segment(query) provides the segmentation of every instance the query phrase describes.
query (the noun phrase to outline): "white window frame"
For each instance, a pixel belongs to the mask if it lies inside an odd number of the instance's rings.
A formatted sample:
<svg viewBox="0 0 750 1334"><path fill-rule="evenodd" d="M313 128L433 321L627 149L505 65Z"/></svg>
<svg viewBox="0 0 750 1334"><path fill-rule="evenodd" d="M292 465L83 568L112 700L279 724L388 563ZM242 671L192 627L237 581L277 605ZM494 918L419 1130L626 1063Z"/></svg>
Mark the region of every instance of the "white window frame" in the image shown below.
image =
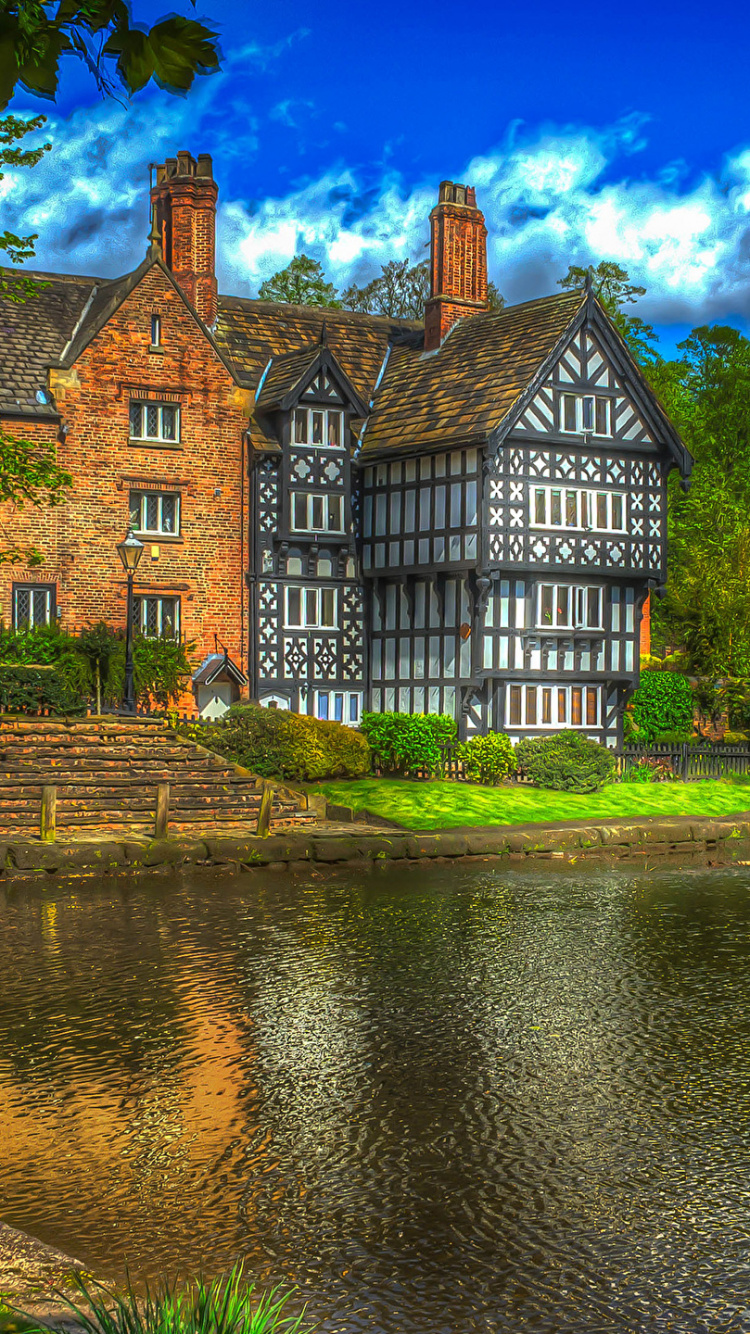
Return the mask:
<svg viewBox="0 0 750 1334"><path fill-rule="evenodd" d="M319 629L334 630L340 628L338 618L338 588L332 587L291 585L285 588L285 629ZM330 593L333 597L332 621L322 623L323 593ZM300 620L291 620L290 605L290 594L300 594ZM309 612L311 604L314 609L311 618Z"/></svg>
<svg viewBox="0 0 750 1334"><path fill-rule="evenodd" d="M181 420L180 405L176 403L142 399L131 399L129 407L129 427L131 440L170 445L180 444ZM156 435L149 435L144 433L144 427L147 423L147 409L156 409L158 423ZM165 436L163 432L163 418L165 408L175 413L174 422L175 429L173 436ZM141 433L133 435L132 424L132 414L135 407L140 408Z"/></svg>
<svg viewBox="0 0 750 1334"><path fill-rule="evenodd" d="M310 693L310 700L314 717L330 721L338 721L349 727L358 728L361 720L363 699L362 692L355 692L335 689L321 690L315 690ZM338 717L339 711L342 716Z"/></svg>
<svg viewBox="0 0 750 1334"><path fill-rule="evenodd" d="M293 490L290 494L291 514L291 531L297 533L309 533L344 534L344 495L340 491L334 494L317 492L312 494ZM306 503L306 513L307 523L304 528L296 527L296 516L297 500L300 496L304 496ZM323 506L324 522L323 526L313 527L313 508L315 500L320 500ZM341 527L330 527L330 501L335 501L339 504L340 521Z"/></svg>
<svg viewBox="0 0 750 1334"><path fill-rule="evenodd" d="M544 582L537 586L536 613L536 628L540 631L559 629L597 631L603 631L603 610L604 588L598 585L572 585L564 583L551 584ZM565 589L569 594L569 607L573 613L569 622L563 622L558 619L559 589ZM544 588L552 588L552 598L553 620L549 623L544 621L542 609L543 593ZM588 625L588 617L590 597L592 593L598 594L599 618L596 625Z"/></svg>
<svg viewBox="0 0 750 1334"><path fill-rule="evenodd" d="M315 448L338 449L344 449L344 437L345 423L344 412L342 408L327 408L316 406L301 406L292 410L291 419L291 445ZM330 430L329 417L334 416L339 417L339 444L331 444L329 440ZM313 414L321 415L322 421L322 430L323 440L313 442L314 429ZM304 438L298 438L298 426L303 426Z"/></svg>
<svg viewBox="0 0 750 1334"><path fill-rule="evenodd" d="M164 602L174 603L174 630L170 638L179 639L180 635L181 615L181 600L179 596L169 595L139 594L134 601L134 624L136 628L144 637L153 638L161 638L163 634L164 612ZM147 601L157 601L157 629L156 634L150 634L147 629Z"/></svg>
<svg viewBox="0 0 750 1334"><path fill-rule="evenodd" d="M522 731L601 730L603 713L603 687L597 683L580 683L540 682L510 682L507 688L505 730L512 732ZM511 717L512 692L520 689L521 709L521 722L513 721ZM572 722L574 691L581 691L581 723ZM596 703L596 722L587 721L588 692L594 692ZM529 706L529 691L535 691L536 721L527 721ZM545 701L545 692L550 692L550 721L541 722ZM564 695L564 717L560 716L560 695Z"/></svg>
<svg viewBox="0 0 750 1334"><path fill-rule="evenodd" d="M622 533L627 532L627 493L600 489L585 489L561 486L540 486L530 484L530 528L557 531L586 531ZM560 494L560 513L563 520L567 514L569 495L575 496L576 524L571 524L563 521L559 523L552 523L552 493ZM598 496L606 496L607 526L600 526L597 520ZM615 498L619 499L622 509L622 524L618 528L611 525ZM545 523L536 520L538 493L543 493L545 498Z"/></svg>
<svg viewBox="0 0 750 1334"><path fill-rule="evenodd" d="M179 492L168 492L140 491L136 487L130 491L130 511L131 517L134 508L133 497L139 496L139 522L133 531L151 536L175 537L180 535L181 509L181 498ZM166 497L175 500L174 519L175 529L171 530L163 528L163 502ZM144 523L147 507L145 502L148 498L157 499L157 505L158 515L156 528L148 528Z"/></svg>
<svg viewBox="0 0 750 1334"><path fill-rule="evenodd" d="M589 434L602 438L612 438L612 397L601 395L577 394L563 390L560 394L559 409L560 432L566 434ZM575 427L569 427L565 425L565 400L575 400ZM605 408L606 430L597 430L597 416L600 405Z"/></svg>

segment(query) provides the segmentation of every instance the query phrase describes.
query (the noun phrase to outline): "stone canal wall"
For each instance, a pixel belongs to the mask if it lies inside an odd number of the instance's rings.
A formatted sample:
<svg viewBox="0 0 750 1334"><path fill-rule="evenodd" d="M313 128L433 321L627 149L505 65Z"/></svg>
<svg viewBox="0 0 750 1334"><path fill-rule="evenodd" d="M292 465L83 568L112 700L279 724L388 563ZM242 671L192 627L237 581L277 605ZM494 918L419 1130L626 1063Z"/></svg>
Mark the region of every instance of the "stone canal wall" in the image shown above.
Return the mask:
<svg viewBox="0 0 750 1334"><path fill-rule="evenodd" d="M309 830L279 832L262 838L244 831L201 836L176 834L166 839L91 834L49 844L23 838L0 841L0 880L59 875L92 875L183 866L236 868L240 871L269 866L276 869L314 864L326 865L489 857L514 863L537 859L555 859L566 862L620 860L649 864L668 858L717 864L750 864L750 812L718 818L677 817L643 818L620 821L561 822L487 828L464 828L419 832L357 824L322 823Z"/></svg>

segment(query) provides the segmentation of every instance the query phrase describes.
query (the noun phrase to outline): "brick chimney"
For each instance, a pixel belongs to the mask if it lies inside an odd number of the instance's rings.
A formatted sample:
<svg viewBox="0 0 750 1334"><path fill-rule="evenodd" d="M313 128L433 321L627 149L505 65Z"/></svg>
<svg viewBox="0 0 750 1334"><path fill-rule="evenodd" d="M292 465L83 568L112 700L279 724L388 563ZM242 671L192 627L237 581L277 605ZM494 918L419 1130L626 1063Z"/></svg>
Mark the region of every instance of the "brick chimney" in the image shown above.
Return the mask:
<svg viewBox="0 0 750 1334"><path fill-rule="evenodd" d="M487 287L486 228L482 212L476 207L475 188L444 180L440 186L439 201L430 214L431 232L431 293L425 305L425 351L435 351L458 319L487 309Z"/></svg>
<svg viewBox="0 0 750 1334"><path fill-rule="evenodd" d="M160 238L163 258L175 278L205 324L212 326L216 321L218 310L217 283L215 273L215 223L218 188L213 178L211 155L200 154L196 161L188 151L183 151L156 168L156 178L150 192L155 225L154 232Z"/></svg>

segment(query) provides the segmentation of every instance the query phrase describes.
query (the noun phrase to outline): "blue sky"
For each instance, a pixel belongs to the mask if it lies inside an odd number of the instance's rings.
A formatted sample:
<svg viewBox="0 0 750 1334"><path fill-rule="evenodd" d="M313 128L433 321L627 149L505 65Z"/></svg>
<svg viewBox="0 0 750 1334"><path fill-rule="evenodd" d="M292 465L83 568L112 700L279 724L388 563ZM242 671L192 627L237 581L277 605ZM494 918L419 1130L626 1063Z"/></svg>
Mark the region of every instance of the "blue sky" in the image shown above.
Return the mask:
<svg viewBox="0 0 750 1334"><path fill-rule="evenodd" d="M722 321L747 329L750 318L750 99L747 95L750 23L746 7L659 3L608 6L600 3L468 4L382 0L377 6L291 2L262 6L227 0L199 0L198 12L220 29L225 61L222 74L199 80L186 99L148 89L125 106L100 100L87 74L70 60L56 108L19 95L11 109L17 112L47 111L53 151L32 173L9 172L0 186L2 226L39 233L37 267L112 275L133 267L144 253L147 220L147 165L184 148L212 153L219 187L218 260L221 290L253 295L259 283L303 250L317 257L338 286L372 277L389 258L424 258L429 211L443 177L474 183L490 229L489 272L510 302L552 291L569 264L616 259L649 291L637 309L660 329L665 352L695 323ZM166 6L135 0L135 16L147 22L162 16Z"/></svg>

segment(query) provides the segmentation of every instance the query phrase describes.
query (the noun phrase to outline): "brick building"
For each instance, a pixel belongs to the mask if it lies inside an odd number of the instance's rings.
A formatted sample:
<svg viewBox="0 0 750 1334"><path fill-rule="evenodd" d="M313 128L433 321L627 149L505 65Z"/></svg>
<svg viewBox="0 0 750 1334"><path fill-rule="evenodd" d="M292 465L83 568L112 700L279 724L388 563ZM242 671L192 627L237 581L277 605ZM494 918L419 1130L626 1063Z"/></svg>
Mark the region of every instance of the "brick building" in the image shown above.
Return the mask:
<svg viewBox="0 0 750 1334"><path fill-rule="evenodd" d="M1 543L42 548L41 568L0 567L0 616L18 626L58 617L72 628L93 619L123 624L126 586L116 549L130 523L146 546L136 579L137 621L146 634L181 634L196 645L195 693L200 705L246 692L262 701L356 724L363 707L451 711L465 731L503 726L516 735L571 724L613 742L626 696L638 680L638 633L647 593L665 580L665 484L672 466L688 475L690 458L601 306L589 291L558 294L499 312L487 311L486 228L471 188L444 181L431 220L431 293L422 323L218 296L214 263L216 187L210 157L182 153L157 168L151 190L152 228L146 259L134 272L115 280L41 274L47 285L24 304L3 303L0 354L0 419L9 434L55 442L59 461L75 478L71 499L57 510L5 510Z"/></svg>

